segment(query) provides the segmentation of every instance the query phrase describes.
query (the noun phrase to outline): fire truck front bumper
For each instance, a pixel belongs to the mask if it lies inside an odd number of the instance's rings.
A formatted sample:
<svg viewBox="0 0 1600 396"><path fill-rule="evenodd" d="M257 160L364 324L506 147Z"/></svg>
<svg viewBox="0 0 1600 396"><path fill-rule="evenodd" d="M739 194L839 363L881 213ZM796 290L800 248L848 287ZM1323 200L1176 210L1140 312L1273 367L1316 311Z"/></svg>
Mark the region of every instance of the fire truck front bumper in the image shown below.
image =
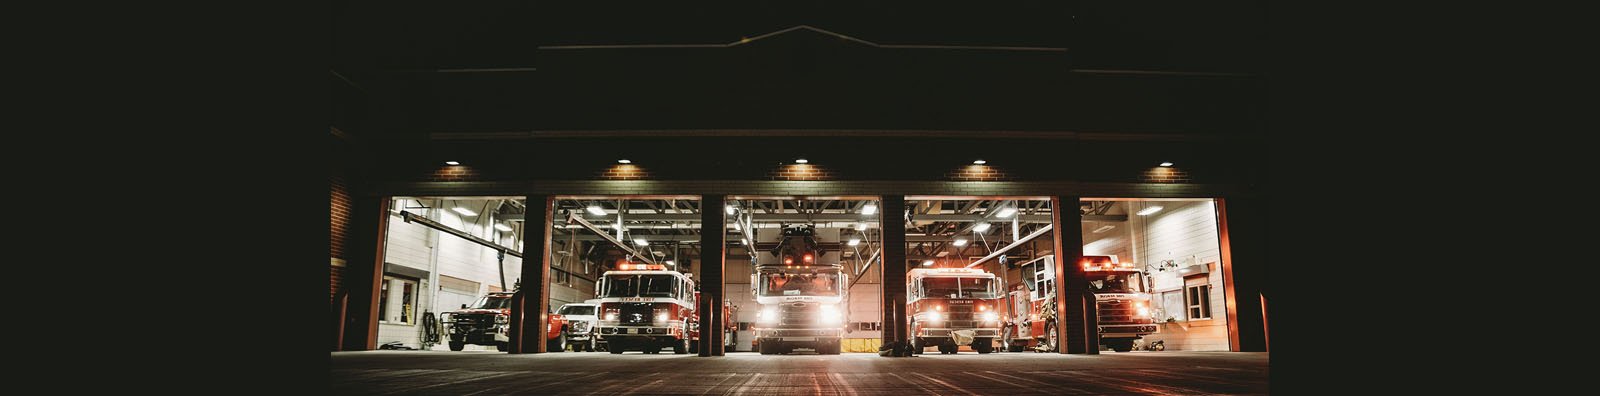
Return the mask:
<svg viewBox="0 0 1600 396"><path fill-rule="evenodd" d="M921 328L916 333L916 337L950 337L951 331L970 330L975 332L974 337L998 337L1002 334L1000 328L974 328L970 329L960 328Z"/></svg>
<svg viewBox="0 0 1600 396"><path fill-rule="evenodd" d="M755 336L759 339L774 341L797 342L812 342L824 340L841 339L844 333L843 329L837 328L803 328L799 329L783 328L761 329L757 328Z"/></svg>
<svg viewBox="0 0 1600 396"><path fill-rule="evenodd" d="M649 337L676 336L681 334L676 327L664 326L616 326L614 327L599 327L597 334L601 340L614 337Z"/></svg>
<svg viewBox="0 0 1600 396"><path fill-rule="evenodd" d="M1099 332L1102 338L1137 338L1146 335L1158 332L1159 327L1154 324L1137 324L1133 325L1105 325L1099 326Z"/></svg>

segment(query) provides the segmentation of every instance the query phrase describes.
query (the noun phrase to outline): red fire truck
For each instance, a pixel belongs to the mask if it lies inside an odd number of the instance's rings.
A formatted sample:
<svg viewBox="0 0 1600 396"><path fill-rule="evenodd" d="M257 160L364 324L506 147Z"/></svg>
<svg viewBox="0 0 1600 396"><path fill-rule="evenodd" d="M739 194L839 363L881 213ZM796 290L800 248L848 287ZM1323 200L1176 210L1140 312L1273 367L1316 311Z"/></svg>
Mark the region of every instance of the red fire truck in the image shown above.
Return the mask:
<svg viewBox="0 0 1600 396"><path fill-rule="evenodd" d="M980 355L994 352L994 340L1001 336L1000 314L1006 304L1000 282L994 274L978 269L958 268L912 269L907 276L907 306L914 353L921 353L926 346L936 346L942 354L955 354L960 345L970 344Z"/></svg>
<svg viewBox="0 0 1600 396"><path fill-rule="evenodd" d="M1095 297L1100 344L1119 352L1131 351L1135 340L1158 330L1149 309L1150 296L1146 291L1143 273L1131 263L1120 263L1115 255L1103 256L1084 256L1080 264L1085 270L1090 292ZM1051 255L1020 264L1023 276L1021 285L1013 285L1007 298L1010 311L1002 336L1009 351L1018 352L1029 348L1039 352L1058 352L1056 313L1055 257Z"/></svg>
<svg viewBox="0 0 1600 396"><path fill-rule="evenodd" d="M722 326L723 332L723 344L724 352L732 350L737 340L737 335L735 317L737 307L733 305L731 301L724 301L723 314L724 321ZM690 318L688 325L688 330L690 337L689 353L698 353L702 343L700 322L699 322L697 313L694 318ZM697 303L699 297L699 291L695 291L694 295Z"/></svg>
<svg viewBox="0 0 1600 396"><path fill-rule="evenodd" d="M620 263L616 270L608 271L603 275L598 285L601 314L598 335L610 354L620 354L628 350L639 350L647 354L657 354L665 346L677 354L689 353L691 344L690 324L697 321L696 313L694 283L687 274L666 269L664 265L627 263Z"/></svg>

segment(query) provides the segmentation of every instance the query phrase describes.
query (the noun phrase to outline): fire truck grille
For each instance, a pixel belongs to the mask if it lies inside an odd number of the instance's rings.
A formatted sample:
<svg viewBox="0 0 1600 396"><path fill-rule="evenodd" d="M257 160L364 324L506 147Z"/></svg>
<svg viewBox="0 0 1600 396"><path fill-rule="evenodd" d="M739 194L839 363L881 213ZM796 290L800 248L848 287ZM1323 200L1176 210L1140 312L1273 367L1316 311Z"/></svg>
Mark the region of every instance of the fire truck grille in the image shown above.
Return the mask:
<svg viewBox="0 0 1600 396"><path fill-rule="evenodd" d="M622 303L620 308L619 317L620 322L624 325L647 325L652 323L654 314L652 304L648 303Z"/></svg>
<svg viewBox="0 0 1600 396"><path fill-rule="evenodd" d="M805 304L784 304L780 306L780 325L791 326L807 326L816 324L818 321L820 306L815 304Z"/></svg>
<svg viewBox="0 0 1600 396"><path fill-rule="evenodd" d="M1097 315L1099 324L1104 325L1127 324L1150 323L1148 318L1142 320L1138 317L1135 306L1129 301L1101 301L1097 303Z"/></svg>

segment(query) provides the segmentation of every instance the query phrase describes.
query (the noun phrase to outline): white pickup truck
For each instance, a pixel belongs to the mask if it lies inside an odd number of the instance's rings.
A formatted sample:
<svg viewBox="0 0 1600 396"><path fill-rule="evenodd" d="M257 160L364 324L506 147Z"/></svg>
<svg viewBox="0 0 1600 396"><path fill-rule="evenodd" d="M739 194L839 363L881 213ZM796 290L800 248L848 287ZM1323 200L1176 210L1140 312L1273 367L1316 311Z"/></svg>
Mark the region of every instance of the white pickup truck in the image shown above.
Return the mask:
<svg viewBox="0 0 1600 396"><path fill-rule="evenodd" d="M582 303L570 303L562 306L557 313L563 315L567 322L566 339L571 351L577 352L581 351L588 352L596 351L597 341L594 333L599 321L597 313L599 306L598 300L592 300Z"/></svg>

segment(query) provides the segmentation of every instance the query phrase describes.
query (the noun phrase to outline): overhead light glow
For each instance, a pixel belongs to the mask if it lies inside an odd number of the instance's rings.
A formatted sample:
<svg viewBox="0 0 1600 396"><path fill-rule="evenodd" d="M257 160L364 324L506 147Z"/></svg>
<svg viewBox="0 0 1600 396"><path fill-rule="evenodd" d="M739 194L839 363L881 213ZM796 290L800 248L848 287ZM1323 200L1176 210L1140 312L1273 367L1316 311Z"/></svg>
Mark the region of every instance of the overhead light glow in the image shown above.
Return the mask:
<svg viewBox="0 0 1600 396"><path fill-rule="evenodd" d="M729 215L732 215L736 213L736 208L732 205L725 205L725 213Z"/></svg>
<svg viewBox="0 0 1600 396"><path fill-rule="evenodd" d="M942 251L935 255L938 257L942 258L948 256L949 252L947 251Z"/></svg>
<svg viewBox="0 0 1600 396"><path fill-rule="evenodd" d="M623 229L623 227L622 223L618 222L619 223L613 223L612 228L619 230Z"/></svg>
<svg viewBox="0 0 1600 396"><path fill-rule="evenodd" d="M862 207L861 213L864 215L871 215L876 213L878 208L875 204L867 204Z"/></svg>
<svg viewBox="0 0 1600 396"><path fill-rule="evenodd" d="M1161 168L1162 167L1169 167L1173 166L1173 163L1171 162L1164 162L1160 163Z"/></svg>
<svg viewBox="0 0 1600 396"><path fill-rule="evenodd" d="M589 213L594 215L601 216L606 215L606 212L598 205L591 204L585 209Z"/></svg>
<svg viewBox="0 0 1600 396"><path fill-rule="evenodd" d="M800 164L805 164L809 162L807 159L801 158L794 161L797 163Z"/></svg>
<svg viewBox="0 0 1600 396"><path fill-rule="evenodd" d="M634 243L638 246L648 246L649 244L650 243L646 240L641 238L636 238L635 240L634 238Z"/></svg>
<svg viewBox="0 0 1600 396"><path fill-rule="evenodd" d="M968 239L956 239L953 243L953 245L959 247L964 246L968 243Z"/></svg>
<svg viewBox="0 0 1600 396"><path fill-rule="evenodd" d="M997 217L1004 218L1008 218L1015 214L1017 210L1015 207L1007 207L1000 210L996 215Z"/></svg>
<svg viewBox="0 0 1600 396"><path fill-rule="evenodd" d="M973 164L980 165L986 164L988 162L987 161L980 159L973 161Z"/></svg>
<svg viewBox="0 0 1600 396"><path fill-rule="evenodd" d="M675 265L675 261L673 260L666 260L664 263L668 265Z"/></svg>
<svg viewBox="0 0 1600 396"><path fill-rule="evenodd" d="M462 207L458 207L451 209L454 211L464 216L476 216L477 213Z"/></svg>
<svg viewBox="0 0 1600 396"><path fill-rule="evenodd" d="M1144 216L1152 214L1160 211L1164 208L1161 206L1151 206L1137 212L1137 215Z"/></svg>
<svg viewBox="0 0 1600 396"><path fill-rule="evenodd" d="M973 227L973 232L985 232L992 226L988 223L979 223Z"/></svg>
<svg viewBox="0 0 1600 396"><path fill-rule="evenodd" d="M1092 231L1092 233L1102 233L1104 232L1115 228L1115 226L1111 225L1104 225Z"/></svg>
<svg viewBox="0 0 1600 396"><path fill-rule="evenodd" d="M852 238L848 240L847 245L850 246L858 246L861 240L858 238Z"/></svg>
<svg viewBox="0 0 1600 396"><path fill-rule="evenodd" d="M932 260L925 260L922 262L922 266L932 266L934 263L934 261Z"/></svg>
<svg viewBox="0 0 1600 396"><path fill-rule="evenodd" d="M455 165L459 165L461 164L457 161L446 161L445 163L448 165L455 166Z"/></svg>
<svg viewBox="0 0 1600 396"><path fill-rule="evenodd" d="M512 228L504 224L500 224L498 223L494 225L494 228L501 231L506 232L512 231Z"/></svg>
<svg viewBox="0 0 1600 396"><path fill-rule="evenodd" d="M868 227L867 223L863 222L857 224L855 229L859 231L865 231Z"/></svg>
<svg viewBox="0 0 1600 396"><path fill-rule="evenodd" d="M631 164L631 160L625 159L619 159L617 162L620 164Z"/></svg>

